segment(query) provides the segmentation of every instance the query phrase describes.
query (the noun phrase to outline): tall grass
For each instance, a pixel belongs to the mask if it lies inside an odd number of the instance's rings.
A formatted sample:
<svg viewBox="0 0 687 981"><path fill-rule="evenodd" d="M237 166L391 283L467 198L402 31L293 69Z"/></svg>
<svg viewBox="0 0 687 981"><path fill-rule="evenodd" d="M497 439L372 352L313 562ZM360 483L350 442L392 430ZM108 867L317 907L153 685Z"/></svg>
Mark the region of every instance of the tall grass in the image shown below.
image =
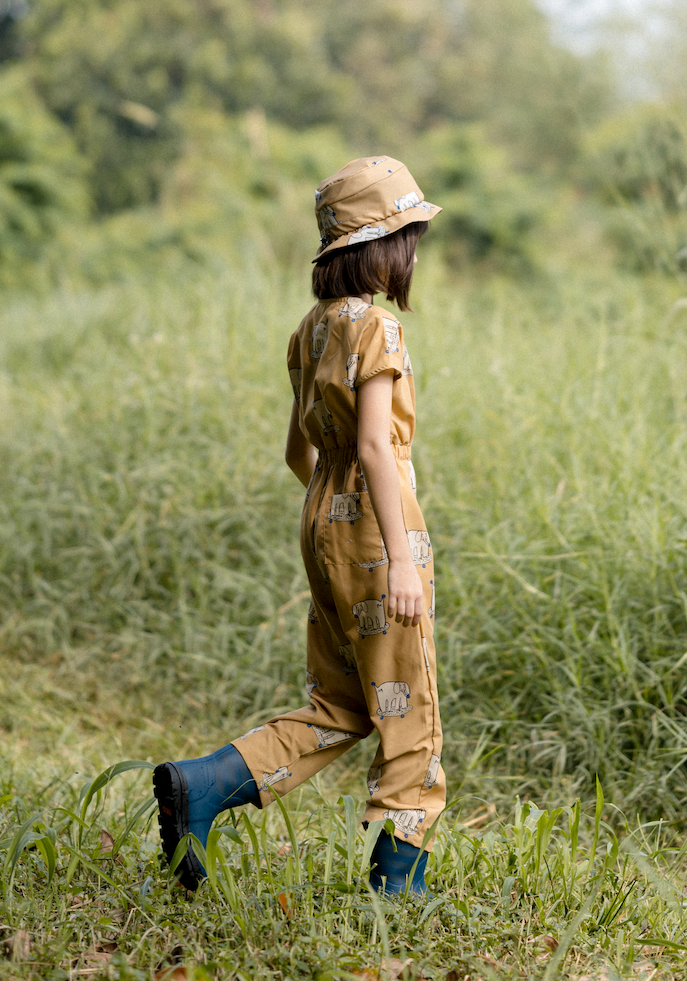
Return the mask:
<svg viewBox="0 0 687 981"><path fill-rule="evenodd" d="M292 278L248 262L211 277L192 268L173 283L143 278L89 293L65 289L43 300L19 298L3 307L0 340L0 542L1 724L13 737L7 753L52 753L56 744L77 763L83 746L105 766L111 750L139 758L200 752L302 700L305 584L296 542L301 492L281 459L290 395L283 365L285 343L308 304L306 275ZM415 449L420 495L433 536L438 569L440 674L449 772L456 790L547 794L552 802L591 792L597 772L613 799L648 816L680 820L685 799L685 563L687 532L684 455L687 384L687 313L673 306L680 291L665 280L640 280L603 270L520 285L505 281L449 283L436 263L419 264L415 314L405 318L418 393L418 434Z"/></svg>
<svg viewBox="0 0 687 981"><path fill-rule="evenodd" d="M421 445L420 462L430 474L431 519L440 563L438 580L446 589L442 621L445 714L462 722L449 728L449 742L458 751L467 728L482 755L495 751L486 765L520 782L523 773L538 794L550 780L569 795L586 790L597 773L615 800L649 814L682 820L685 790L685 569L685 415L687 388L684 353L687 322L665 282L599 278L561 283L540 293L499 288L484 300L450 301L443 322L462 326L446 348L438 331L424 338L436 366L444 349L445 369L427 370L427 395L422 401L421 429L433 429L431 449Z"/></svg>
<svg viewBox="0 0 687 981"><path fill-rule="evenodd" d="M158 761L203 753L303 700L306 585L296 542L302 490L281 461L291 395L283 361L286 342L309 303L306 277L263 267L248 256L215 273L180 265L173 282L144 275L96 291L66 286L46 298L8 297L0 311L0 717L6 829L2 833L9 893L28 915L70 922L65 875L82 875L86 895L121 895L97 871L99 818L75 824L73 794L86 775L124 758ZM458 905L468 893L481 909L475 935L487 933L488 909L509 910L506 881L518 872L516 794L550 810L542 829L558 807L594 800L597 774L612 805L603 815L618 835L659 820L682 832L687 786L686 510L687 318L676 283L589 267L523 283L451 279L425 255L418 267L414 314L403 317L418 390L418 435L414 450L420 497L432 535L437 564L439 679L446 739L445 763L454 795L475 795L498 807L503 820L485 845L455 837L449 821L433 864L437 897L452 895L455 905L412 920L413 943L435 945L438 921L463 950L470 913ZM556 941L584 929L588 910L612 918L618 965L633 947L613 913L638 874L649 896L633 936L683 940L681 906L659 863L650 868L619 850L601 878L562 895L575 853L569 830L540 847L536 877L528 879L527 930L547 934L538 898L556 907ZM218 879L183 921L234 944L219 928L227 903L251 904L257 951L271 929L295 942L297 918L278 919L273 890L311 889L311 905L341 859L335 807L301 882L279 850L279 814L268 811L265 841L280 861L268 903L260 905L249 867L240 901ZM128 940L132 963L151 963L165 945L142 936L176 936L159 918L180 916L155 867L156 843L142 833L142 792L113 798L111 826L122 837L128 907L138 930ZM383 941L377 909L360 893L357 932L339 936L341 965L358 963L377 921L373 950ZM326 800L332 783L357 795L371 746L359 745L320 784ZM389 951L396 951L410 928L408 908L387 922ZM523 908L516 904L493 936L516 935ZM337 917L350 894L333 891L319 909ZM308 792L293 808L306 838ZM544 971L534 957L520 961L517 971ZM90 852L73 841L78 828L91 837ZM554 857L563 880L542 871ZM290 977L316 970L307 957ZM465 846L473 871L459 872ZM584 847L591 850L595 828L588 824ZM54 842L56 870L50 878L50 842ZM610 940L593 954L610 958ZM325 941L313 926L312 949ZM244 976L261 976L252 960ZM325 942L322 958L338 957Z"/></svg>

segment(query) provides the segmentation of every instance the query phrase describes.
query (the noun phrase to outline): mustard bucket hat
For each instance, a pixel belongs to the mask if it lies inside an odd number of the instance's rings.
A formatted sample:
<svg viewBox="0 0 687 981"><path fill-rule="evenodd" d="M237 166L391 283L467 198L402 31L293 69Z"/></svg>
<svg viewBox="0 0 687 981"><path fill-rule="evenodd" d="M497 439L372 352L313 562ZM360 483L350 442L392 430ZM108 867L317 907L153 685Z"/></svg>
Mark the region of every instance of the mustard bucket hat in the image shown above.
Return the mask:
<svg viewBox="0 0 687 981"><path fill-rule="evenodd" d="M424 200L424 195L403 163L389 156L359 158L352 161L320 184L316 191L316 214L322 242L314 263L331 251L383 237L413 222L430 220L443 209Z"/></svg>

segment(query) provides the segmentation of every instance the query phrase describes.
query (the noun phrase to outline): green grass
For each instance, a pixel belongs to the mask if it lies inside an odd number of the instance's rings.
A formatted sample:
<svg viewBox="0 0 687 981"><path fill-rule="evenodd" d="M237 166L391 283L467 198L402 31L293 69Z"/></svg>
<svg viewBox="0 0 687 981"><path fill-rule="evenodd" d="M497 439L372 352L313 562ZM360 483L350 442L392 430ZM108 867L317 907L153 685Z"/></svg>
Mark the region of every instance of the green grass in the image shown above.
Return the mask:
<svg viewBox="0 0 687 981"><path fill-rule="evenodd" d="M579 804L547 811L519 801L507 821L465 799L455 803L439 834L426 874L433 895L425 902L403 897L388 901L371 894L365 883L372 842L362 839L352 796L334 800L316 783L292 795L285 806L229 816L211 835L203 859L211 874L193 897L173 885L159 865L156 841L145 820L152 803L140 778L123 791L115 767L78 791L65 785L42 790L29 811L10 786L0 800L4 937L13 960L0 962L0 977L65 979L84 975L139 980L179 964L194 978L298 978L337 979L385 976L384 965L406 963L404 978L562 978L683 978L687 925L683 888L684 848L668 841L661 825L625 826L619 838L603 819L604 801L599 784L596 805L588 814Z"/></svg>
<svg viewBox="0 0 687 981"><path fill-rule="evenodd" d="M339 792L359 796L372 745L360 744L313 787L288 799L302 853L299 873L281 812L253 813L260 863L243 818L238 842L222 837L228 873L190 903L168 886L143 816L125 828L147 796L146 776L118 777L77 822L79 786L118 760L180 758L206 752L303 700L305 584L296 542L301 492L281 457L291 397L284 361L286 341L308 305L307 269L299 277L238 260L217 274L181 265L169 279L140 276L97 290L66 286L45 297L8 297L0 311L0 715L5 873L1 925L32 937L28 963L0 963L8 977L49 977L52 970L148 971L180 944L189 963L217 962L222 977L335 977L337 969L374 965L387 943L392 956L412 956L429 977L535 977L580 976L602 962L623 977L656 955L657 978L684 975L684 950L647 944L651 936L687 944L680 886L687 780L687 481L684 464L687 411L687 312L674 306L682 291L670 280L629 278L606 268L559 272L525 283L450 278L424 254L419 265L414 314L403 317L418 390L418 432L413 459L437 561L439 679L451 792L464 800L447 817L429 877L440 904L428 914L412 905L380 913L365 894L335 889L361 873L362 839L349 869L330 837L346 848ZM564 809L549 837L513 803L517 796L553 813L583 800L577 850ZM29 829L54 828L18 857L12 879L15 829L40 811ZM563 941L571 928L565 966L547 969L538 936ZM116 943L128 960L99 966L82 961L100 943ZM121 862L96 856L103 825L115 835ZM596 774L608 800L594 856ZM480 827L460 825L479 807L478 797L497 808ZM294 917L285 917L277 896L295 889ZM527 820L531 854L517 851ZM48 882L51 846L57 863Z"/></svg>

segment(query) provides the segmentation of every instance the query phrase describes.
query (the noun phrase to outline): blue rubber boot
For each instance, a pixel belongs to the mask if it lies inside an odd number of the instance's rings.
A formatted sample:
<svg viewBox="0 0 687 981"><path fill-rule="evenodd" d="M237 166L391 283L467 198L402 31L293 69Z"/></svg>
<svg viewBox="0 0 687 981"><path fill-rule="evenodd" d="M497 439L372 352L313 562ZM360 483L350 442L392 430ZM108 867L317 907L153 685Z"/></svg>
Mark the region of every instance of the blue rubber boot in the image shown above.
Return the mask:
<svg viewBox="0 0 687 981"><path fill-rule="evenodd" d="M163 849L168 861L171 861L179 841L189 832L194 834L205 847L211 826L218 814L227 809L249 803L261 806L258 788L242 757L233 745L229 744L209 755L201 758L160 764L155 769L153 775L154 794L158 801L159 810L158 821ZM189 849L174 873L186 889L195 890L206 872L193 852Z"/></svg>
<svg viewBox="0 0 687 981"><path fill-rule="evenodd" d="M373 868L370 874L370 885L378 892L386 891L387 894L397 894L405 892L409 875L413 865L418 858L420 849L406 842L391 836L386 832L382 831L372 852L371 861ZM427 891L424 876L428 855L427 851L422 851L411 880L409 893L424 895ZM382 878L386 880L385 886Z"/></svg>

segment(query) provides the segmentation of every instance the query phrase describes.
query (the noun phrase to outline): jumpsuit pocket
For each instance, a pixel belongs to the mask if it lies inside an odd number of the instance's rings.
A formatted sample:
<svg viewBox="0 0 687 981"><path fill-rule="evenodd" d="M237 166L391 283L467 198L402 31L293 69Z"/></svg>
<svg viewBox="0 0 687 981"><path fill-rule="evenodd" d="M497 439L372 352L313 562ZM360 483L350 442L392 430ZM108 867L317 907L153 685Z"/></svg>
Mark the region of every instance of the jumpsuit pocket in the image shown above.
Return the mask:
<svg viewBox="0 0 687 981"><path fill-rule="evenodd" d="M323 533L324 560L327 565L350 565L370 569L387 564L388 560L381 534L368 493L363 491L347 493L334 494L326 498L318 517Z"/></svg>

